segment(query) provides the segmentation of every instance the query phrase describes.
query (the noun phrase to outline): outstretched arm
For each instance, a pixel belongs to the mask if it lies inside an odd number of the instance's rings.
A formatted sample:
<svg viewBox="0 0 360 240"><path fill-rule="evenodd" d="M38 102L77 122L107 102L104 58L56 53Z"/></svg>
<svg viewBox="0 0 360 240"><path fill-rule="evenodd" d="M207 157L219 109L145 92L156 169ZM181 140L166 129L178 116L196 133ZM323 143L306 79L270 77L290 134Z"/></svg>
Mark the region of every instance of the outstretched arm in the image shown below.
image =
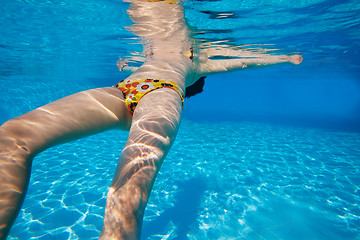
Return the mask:
<svg viewBox="0 0 360 240"><path fill-rule="evenodd" d="M234 71L239 70L250 67L259 67L277 64L284 63L300 64L303 59L301 55L279 55L266 53L273 50L267 49L261 49L261 51L252 51L241 49L237 49L233 47L227 46L223 46L211 47L207 48L202 48L199 52L200 57L198 67L198 75L206 75L229 71ZM227 59L220 59L225 58Z"/></svg>

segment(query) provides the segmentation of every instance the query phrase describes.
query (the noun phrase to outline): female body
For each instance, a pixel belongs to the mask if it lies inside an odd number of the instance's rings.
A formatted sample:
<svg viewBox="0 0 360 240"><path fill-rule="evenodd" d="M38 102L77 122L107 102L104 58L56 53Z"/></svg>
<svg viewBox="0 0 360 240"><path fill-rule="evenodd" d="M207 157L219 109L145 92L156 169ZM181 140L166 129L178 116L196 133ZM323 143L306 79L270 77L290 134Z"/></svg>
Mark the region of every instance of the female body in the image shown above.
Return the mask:
<svg viewBox="0 0 360 240"><path fill-rule="evenodd" d="M137 1L133 0L128 13L134 23L130 30L143 40L147 59L145 63L125 80L114 87L101 88L81 92L61 99L6 122L0 128L0 239L5 239L24 199L30 176L32 159L40 152L52 146L109 129L129 130L129 136L121 155L107 198L103 230L100 239L139 239L144 210L157 173L175 138L180 122L185 89L193 84L200 77L219 72L242 69L248 66L259 66L289 62L297 64L303 59L298 55L289 56L281 55L260 54L223 46L215 48L201 48L194 44L184 18L183 7L174 1ZM212 60L208 59L214 55L242 56L242 59Z"/></svg>

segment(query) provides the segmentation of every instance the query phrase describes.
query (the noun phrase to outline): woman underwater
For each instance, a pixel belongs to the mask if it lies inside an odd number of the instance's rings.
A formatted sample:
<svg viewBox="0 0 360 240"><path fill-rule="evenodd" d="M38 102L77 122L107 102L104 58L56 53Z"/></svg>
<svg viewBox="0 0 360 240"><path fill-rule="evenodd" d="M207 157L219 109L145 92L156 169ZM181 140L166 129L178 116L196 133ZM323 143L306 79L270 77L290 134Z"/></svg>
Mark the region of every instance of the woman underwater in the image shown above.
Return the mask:
<svg viewBox="0 0 360 240"><path fill-rule="evenodd" d="M128 13L134 24L129 29L143 40L146 57L145 63L124 80L113 87L98 88L74 94L43 106L6 122L0 128L0 239L6 238L24 200L30 177L32 161L37 154L52 146L111 129L129 130L129 136L119 159L115 174L107 195L104 222L100 239L140 239L143 215L156 176L165 157L173 143L179 127L186 89L190 89L196 81L208 75L228 71L240 70L245 68L283 63L299 64L302 60L301 55L275 55L267 54L265 49L261 52L248 51L244 49L222 45L214 47L204 44L198 46L191 37L191 33L184 19L184 10L181 4L175 0L131 0ZM229 58L221 60L209 59L214 56L224 56ZM129 68L125 65L119 65L123 69Z"/></svg>

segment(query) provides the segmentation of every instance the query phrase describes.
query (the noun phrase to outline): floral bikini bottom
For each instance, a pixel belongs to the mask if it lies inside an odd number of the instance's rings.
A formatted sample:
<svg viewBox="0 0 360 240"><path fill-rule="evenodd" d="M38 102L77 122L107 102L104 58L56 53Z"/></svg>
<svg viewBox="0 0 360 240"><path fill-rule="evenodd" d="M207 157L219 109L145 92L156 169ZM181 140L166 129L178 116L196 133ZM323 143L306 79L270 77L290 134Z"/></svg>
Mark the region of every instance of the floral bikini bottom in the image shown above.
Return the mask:
<svg viewBox="0 0 360 240"><path fill-rule="evenodd" d="M182 102L184 101L184 93L180 87L174 82L169 80L151 79L127 79L120 82L114 86L122 91L127 107L131 115L132 115L140 99L146 94L151 91L162 88L169 88L174 90L178 93L181 98Z"/></svg>

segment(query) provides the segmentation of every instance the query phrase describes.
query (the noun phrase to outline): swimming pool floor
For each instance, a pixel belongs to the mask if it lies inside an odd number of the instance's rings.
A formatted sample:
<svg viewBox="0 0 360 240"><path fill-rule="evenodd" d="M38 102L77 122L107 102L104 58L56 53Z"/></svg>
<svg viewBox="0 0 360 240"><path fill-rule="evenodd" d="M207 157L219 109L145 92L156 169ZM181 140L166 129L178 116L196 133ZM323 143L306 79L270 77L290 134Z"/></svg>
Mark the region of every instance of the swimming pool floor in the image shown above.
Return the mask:
<svg viewBox="0 0 360 240"><path fill-rule="evenodd" d="M216 123L184 120L177 138L160 171L148 204L143 225L142 239L318 239L360 239L360 174L360 134L356 133L293 127L249 122L235 123L228 122ZM27 197L8 239L97 239L100 234L107 190L110 184L119 155L127 136L127 132L111 131L46 150L35 158Z"/></svg>

